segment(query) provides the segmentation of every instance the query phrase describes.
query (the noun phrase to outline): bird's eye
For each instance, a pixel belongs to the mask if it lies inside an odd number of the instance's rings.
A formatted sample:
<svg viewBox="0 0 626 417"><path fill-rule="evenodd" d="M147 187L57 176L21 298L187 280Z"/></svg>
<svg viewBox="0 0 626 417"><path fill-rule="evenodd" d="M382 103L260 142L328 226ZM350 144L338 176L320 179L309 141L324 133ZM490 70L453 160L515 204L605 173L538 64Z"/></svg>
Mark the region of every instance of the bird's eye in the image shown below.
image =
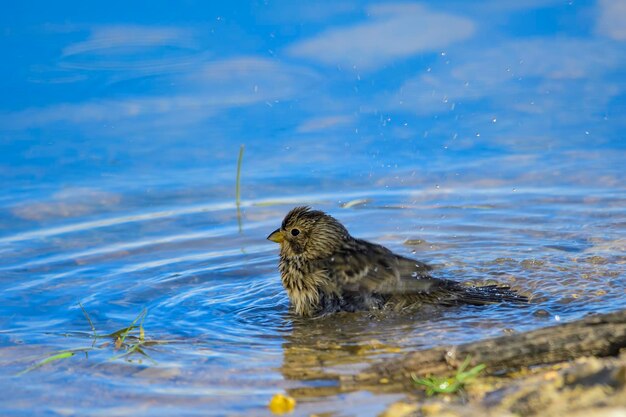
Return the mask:
<svg viewBox="0 0 626 417"><path fill-rule="evenodd" d="M299 229L294 228L294 229L291 230L291 235L294 236L298 236L300 233Z"/></svg>

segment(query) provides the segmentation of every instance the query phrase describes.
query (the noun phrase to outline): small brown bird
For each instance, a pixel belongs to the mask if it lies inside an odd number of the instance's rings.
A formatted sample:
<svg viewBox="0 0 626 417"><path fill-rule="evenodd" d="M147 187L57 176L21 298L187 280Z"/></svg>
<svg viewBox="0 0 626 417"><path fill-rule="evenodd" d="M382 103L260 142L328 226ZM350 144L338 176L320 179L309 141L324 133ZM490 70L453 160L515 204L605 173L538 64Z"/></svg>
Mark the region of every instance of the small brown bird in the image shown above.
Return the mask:
<svg viewBox="0 0 626 417"><path fill-rule="evenodd" d="M493 285L478 287L469 287L452 280L434 278L429 275L431 267L424 263L395 254L383 246L352 237L344 226L334 218L321 211L313 210L308 207L296 207L287 214L280 228L269 234L268 239L280 244L280 259L279 268L283 285L287 292L295 313L301 316L323 315L341 311L353 312L374 309L391 308L398 310L423 303L450 305L468 304L481 305L504 302L528 302L527 298L504 286Z"/></svg>

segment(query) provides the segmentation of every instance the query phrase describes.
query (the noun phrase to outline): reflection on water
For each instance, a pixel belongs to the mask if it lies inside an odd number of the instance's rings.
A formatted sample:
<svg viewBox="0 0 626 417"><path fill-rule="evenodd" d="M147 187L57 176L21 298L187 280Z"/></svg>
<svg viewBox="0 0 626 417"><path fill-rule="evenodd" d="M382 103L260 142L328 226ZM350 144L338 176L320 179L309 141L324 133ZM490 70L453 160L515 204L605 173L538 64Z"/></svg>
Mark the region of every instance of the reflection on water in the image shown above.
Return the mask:
<svg viewBox="0 0 626 417"><path fill-rule="evenodd" d="M374 416L397 396L380 392L343 392L336 379L354 373L377 360L415 349L492 337L576 319L587 314L625 308L626 201L624 195L625 104L623 7L621 2L600 1L583 4L546 1L471 4L452 0L430 4L322 3L195 4L189 9L107 2L106 10L42 3L28 11L16 4L1 22L3 65L0 80L0 255L0 394L2 415L153 415L157 410L168 415L264 414L271 395L285 390L298 399L297 416L320 412ZM278 277L276 247L265 239L292 206L305 203L334 214L358 237L382 243L396 252L432 263L438 276L477 283L503 282L533 297L530 306L430 308L404 314L378 313L343 314L309 321L292 316ZM145 338L169 342L145 348L156 364L132 355L132 361L108 360L119 352L113 346L52 363L19 377L12 376L57 350L84 348L92 343L90 327L77 303L85 307L103 335L127 325L146 307ZM242 230L238 223L234 184L238 149L246 144L242 173Z"/></svg>

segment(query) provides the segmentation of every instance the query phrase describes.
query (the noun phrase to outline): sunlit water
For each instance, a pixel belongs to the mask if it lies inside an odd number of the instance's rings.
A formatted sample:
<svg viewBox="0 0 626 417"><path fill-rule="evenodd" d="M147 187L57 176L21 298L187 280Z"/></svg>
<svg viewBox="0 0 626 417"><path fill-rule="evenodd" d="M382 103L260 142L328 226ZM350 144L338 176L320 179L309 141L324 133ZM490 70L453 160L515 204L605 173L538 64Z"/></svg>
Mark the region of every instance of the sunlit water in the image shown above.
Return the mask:
<svg viewBox="0 0 626 417"><path fill-rule="evenodd" d="M0 257L0 411L6 416L59 415L265 415L271 396L285 391L299 400L294 414L375 415L399 396L374 392L341 392L334 376L356 373L371 363L416 349L470 341L538 328L626 307L625 97L623 28L613 20L626 13L617 1L579 5L545 1L511 6L487 2L478 7L450 1L433 5L336 3L295 6L290 3L216 10L203 5L187 11L136 10L124 3L108 5L146 18L132 24L96 9L78 11L80 22L71 22L58 10L14 10L2 19L4 65L0 117ZM400 314L341 314L321 319L293 318L277 272L278 247L265 239L291 207L304 203L333 214L354 234L435 266L434 275L461 281L508 284L532 298L529 306L431 308ZM93 331L80 306L86 311L101 336L129 325L145 309L145 340L161 342L144 348L149 358L136 354L119 358L114 338L96 339L95 349L16 375L56 352L93 346ZM241 143L247 147L243 159L240 211L235 204L236 161Z"/></svg>

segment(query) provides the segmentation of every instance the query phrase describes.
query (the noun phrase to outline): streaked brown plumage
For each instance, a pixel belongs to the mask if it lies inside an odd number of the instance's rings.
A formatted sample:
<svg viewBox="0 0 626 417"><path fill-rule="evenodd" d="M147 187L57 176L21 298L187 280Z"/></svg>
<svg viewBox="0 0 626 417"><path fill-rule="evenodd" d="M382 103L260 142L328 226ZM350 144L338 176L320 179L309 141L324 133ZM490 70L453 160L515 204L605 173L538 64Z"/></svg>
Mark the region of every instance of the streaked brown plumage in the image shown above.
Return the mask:
<svg viewBox="0 0 626 417"><path fill-rule="evenodd" d="M280 228L269 234L268 239L280 244L280 257L279 268L283 285L286 290L295 313L302 316L322 315L340 311L357 311L386 308L400 309L425 302L446 305L468 304L481 305L502 302L528 302L527 298L504 286L467 287L455 281L435 278L429 275L431 267L424 263L395 254L383 246L352 237L344 226L331 216L308 207L296 207L287 214Z"/></svg>

